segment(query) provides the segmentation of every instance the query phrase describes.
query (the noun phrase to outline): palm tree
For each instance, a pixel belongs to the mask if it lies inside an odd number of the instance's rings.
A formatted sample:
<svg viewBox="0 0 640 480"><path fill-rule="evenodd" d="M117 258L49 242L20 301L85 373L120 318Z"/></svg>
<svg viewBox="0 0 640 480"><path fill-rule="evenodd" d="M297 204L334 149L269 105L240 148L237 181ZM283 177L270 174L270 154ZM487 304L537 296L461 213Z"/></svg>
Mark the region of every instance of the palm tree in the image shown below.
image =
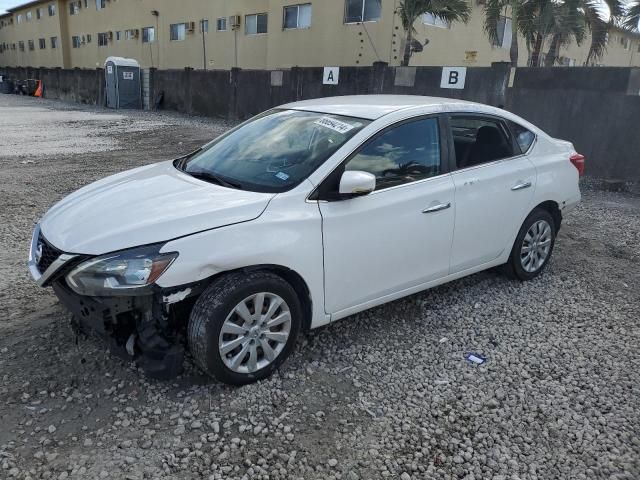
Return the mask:
<svg viewBox="0 0 640 480"><path fill-rule="evenodd" d="M552 21L554 0L487 0L485 7L484 29L493 44L497 44L499 39L498 32L498 25L499 21L508 8L511 12L511 35L510 58L512 66L517 66L519 54L518 40L520 35L525 40L529 53L529 64L537 66L544 43L544 41L549 34Z"/></svg>
<svg viewBox="0 0 640 480"><path fill-rule="evenodd" d="M621 0L604 0L605 5L608 7L610 15L608 21L604 16L602 10L602 3L598 0L583 0L583 9L587 26L591 34L591 45L584 65L588 65L602 57L606 50L606 46L608 39L609 30L624 13L624 2Z"/></svg>
<svg viewBox="0 0 640 480"><path fill-rule="evenodd" d="M529 66L540 66L542 56L542 52L546 42L550 39L549 51L552 58L544 64L548 65L557 60L560 47L569 43L574 39L579 43L585 39L587 29L591 34L591 42L586 64L590 63L604 54L609 30L622 11L622 0L603 0L610 10L610 17L608 21L600 0L565 0L561 2L554 0L524 0L519 10L522 20L518 28L523 34L530 52Z"/></svg>
<svg viewBox="0 0 640 480"><path fill-rule="evenodd" d="M544 66L549 67L554 65L558 61L560 48L569 44L575 40L578 46L584 41L587 29L585 15L582 7L583 0L565 0L565 2L553 5L554 14L552 18L552 27L551 40L548 52L545 57Z"/></svg>
<svg viewBox="0 0 640 480"><path fill-rule="evenodd" d="M626 28L630 30L637 31L639 30L640 16L640 0L630 4L624 14L623 25Z"/></svg>
<svg viewBox="0 0 640 480"><path fill-rule="evenodd" d="M491 42L495 45L499 43L498 25L502 16L502 12L509 6L511 10L511 30L510 60L513 67L517 66L519 54L518 43L518 35L521 16L520 14L522 3L527 0L487 0L485 7L484 29L488 36Z"/></svg>
<svg viewBox="0 0 640 480"><path fill-rule="evenodd" d="M414 35L416 31L414 25L417 20L424 14L430 14L439 19L448 23L459 21L466 23L469 19L471 9L466 0L402 0L397 11L400 17L402 25L406 33L405 47L403 59L401 63L402 66L408 66L413 53Z"/></svg>

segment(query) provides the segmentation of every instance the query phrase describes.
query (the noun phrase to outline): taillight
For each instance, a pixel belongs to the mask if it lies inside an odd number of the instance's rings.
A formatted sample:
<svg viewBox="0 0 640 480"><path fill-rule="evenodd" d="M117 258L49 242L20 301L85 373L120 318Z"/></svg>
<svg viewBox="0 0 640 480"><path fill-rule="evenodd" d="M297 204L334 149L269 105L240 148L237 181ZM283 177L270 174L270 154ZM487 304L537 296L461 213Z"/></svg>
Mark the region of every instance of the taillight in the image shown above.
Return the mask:
<svg viewBox="0 0 640 480"><path fill-rule="evenodd" d="M570 158L571 163L575 166L579 173L579 177L584 175L585 163L585 158L582 154L574 153Z"/></svg>

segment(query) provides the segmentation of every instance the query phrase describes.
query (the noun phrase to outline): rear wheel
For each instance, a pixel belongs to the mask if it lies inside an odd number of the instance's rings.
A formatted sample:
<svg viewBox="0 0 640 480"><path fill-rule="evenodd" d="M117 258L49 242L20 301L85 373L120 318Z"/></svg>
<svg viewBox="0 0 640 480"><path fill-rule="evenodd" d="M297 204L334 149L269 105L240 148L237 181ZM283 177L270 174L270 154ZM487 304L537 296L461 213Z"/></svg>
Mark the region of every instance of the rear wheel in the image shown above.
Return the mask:
<svg viewBox="0 0 640 480"><path fill-rule="evenodd" d="M543 271L552 254L556 235L556 229L554 219L548 211L537 208L526 218L520 230L513 246L509 260L505 266L508 274L523 281L533 279Z"/></svg>
<svg viewBox="0 0 640 480"><path fill-rule="evenodd" d="M229 274L216 281L203 293L194 306L189 320L188 339L190 349L195 360L204 371L222 382L237 385L247 384L269 376L291 354L302 320L302 309L295 291L284 279L270 272L256 271Z"/></svg>

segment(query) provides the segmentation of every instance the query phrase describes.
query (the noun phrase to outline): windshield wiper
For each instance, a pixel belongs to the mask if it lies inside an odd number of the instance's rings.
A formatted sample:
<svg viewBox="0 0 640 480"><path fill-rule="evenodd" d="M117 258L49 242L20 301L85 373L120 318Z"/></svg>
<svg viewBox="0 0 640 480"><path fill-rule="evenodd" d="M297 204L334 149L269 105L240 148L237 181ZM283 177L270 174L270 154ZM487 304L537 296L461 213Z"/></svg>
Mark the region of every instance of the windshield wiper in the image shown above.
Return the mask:
<svg viewBox="0 0 640 480"><path fill-rule="evenodd" d="M184 172L194 177L208 182L217 184L225 187L237 189L242 189L242 187L239 183L231 182L225 179L210 172L204 171L200 171L190 172L186 171Z"/></svg>

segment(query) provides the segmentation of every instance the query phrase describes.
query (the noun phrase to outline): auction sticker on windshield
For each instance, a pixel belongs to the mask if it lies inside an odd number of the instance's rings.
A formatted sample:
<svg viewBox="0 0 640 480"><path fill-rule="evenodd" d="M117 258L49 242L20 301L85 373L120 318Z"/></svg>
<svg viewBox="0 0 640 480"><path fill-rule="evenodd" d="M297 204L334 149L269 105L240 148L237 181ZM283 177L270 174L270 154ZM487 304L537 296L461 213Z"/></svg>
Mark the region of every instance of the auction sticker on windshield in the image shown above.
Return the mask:
<svg viewBox="0 0 640 480"><path fill-rule="evenodd" d="M355 127L351 124L327 117L323 117L313 123L320 125L333 130L342 134L344 134L348 132Z"/></svg>

